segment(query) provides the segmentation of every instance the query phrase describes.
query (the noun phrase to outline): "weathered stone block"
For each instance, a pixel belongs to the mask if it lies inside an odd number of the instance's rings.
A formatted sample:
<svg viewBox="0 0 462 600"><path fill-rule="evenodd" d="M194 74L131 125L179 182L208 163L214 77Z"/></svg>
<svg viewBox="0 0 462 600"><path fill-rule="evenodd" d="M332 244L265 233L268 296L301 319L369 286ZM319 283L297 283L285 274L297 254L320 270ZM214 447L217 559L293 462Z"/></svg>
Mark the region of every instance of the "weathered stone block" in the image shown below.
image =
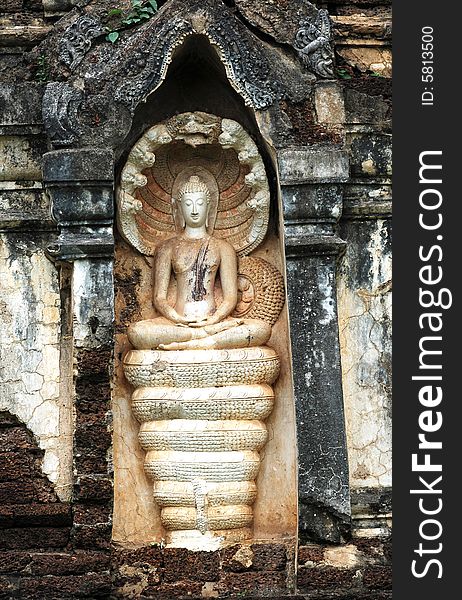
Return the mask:
<svg viewBox="0 0 462 600"><path fill-rule="evenodd" d="M351 124L370 124L378 128L389 124L391 113L391 109L390 102L386 100L384 96L389 94L387 87L391 80L375 78L369 87L365 85L357 88L345 87L344 91L346 115L346 121ZM374 85L378 81L380 85Z"/></svg>
<svg viewBox="0 0 462 600"><path fill-rule="evenodd" d="M181 548L168 548L164 550L164 580L168 583L173 583L188 579L192 581L217 581L219 578L219 569L220 565L219 558L219 552L194 552Z"/></svg>
<svg viewBox="0 0 462 600"><path fill-rule="evenodd" d="M324 558L324 545L312 544L308 544L310 545L299 546L298 553L298 561L299 565L303 565L306 563L319 563L323 562Z"/></svg>
<svg viewBox="0 0 462 600"><path fill-rule="evenodd" d="M290 185L307 183L311 182L316 183L336 181L335 182L348 180L349 174L349 167L347 154L343 151L324 148L305 148L301 149L286 149L281 151L278 156L280 176L282 185Z"/></svg>
<svg viewBox="0 0 462 600"><path fill-rule="evenodd" d="M109 382L109 366L112 359L112 349L87 350L83 349L77 353L77 366L79 379L90 379L97 378L100 383L102 379L107 379Z"/></svg>
<svg viewBox="0 0 462 600"><path fill-rule="evenodd" d="M33 182L29 189L26 182L21 182L19 185L15 182L7 182L0 182L0 229L10 230L15 229L27 230L48 229L54 226L50 213L49 200L42 188L41 183Z"/></svg>
<svg viewBox="0 0 462 600"><path fill-rule="evenodd" d="M27 552L7 551L2 551L0 554L0 572L10 576L13 576L17 574L22 572L30 563L32 559L31 555Z"/></svg>
<svg viewBox="0 0 462 600"><path fill-rule="evenodd" d="M370 567L365 569L363 577L364 583L365 586L370 589L377 589L382 590L391 589L392 583L392 574L391 567L384 566L382 567L376 566L378 567Z"/></svg>
<svg viewBox="0 0 462 600"><path fill-rule="evenodd" d="M111 151L92 148L82 148L80 149L66 149L49 152L44 155L44 178L48 183L59 182L62 186L64 183L91 182L112 182L113 178L113 156Z"/></svg>
<svg viewBox="0 0 462 600"><path fill-rule="evenodd" d="M76 383L76 407L80 414L93 414L103 418L105 413L109 408L110 396L110 389L106 383L90 381L84 377L82 372L82 377L79 377Z"/></svg>
<svg viewBox="0 0 462 600"><path fill-rule="evenodd" d="M111 479L101 476L84 476L80 477L76 486L75 495L76 502L89 502L104 503L111 500L113 492Z"/></svg>
<svg viewBox="0 0 462 600"><path fill-rule="evenodd" d="M257 571L280 571L285 569L288 563L286 547L282 544L252 544L253 558L253 569Z"/></svg>
<svg viewBox="0 0 462 600"><path fill-rule="evenodd" d="M370 178L383 177L390 178L392 171L391 136L387 134L362 134L357 133L348 135L348 142L350 153L351 174L355 177Z"/></svg>
<svg viewBox="0 0 462 600"><path fill-rule="evenodd" d="M3 126L21 126L24 130L24 126L37 125L42 125L42 114L41 110L43 91L43 85L31 82L24 83L20 82L12 84L4 83L0 88L0 131ZM22 0L6 0L7 2L12 1L22 3Z"/></svg>
<svg viewBox="0 0 462 600"><path fill-rule="evenodd" d="M0 136L0 154L2 158L0 165L0 181L6 181L29 180L36 181L41 179L42 175L42 156L46 148L44 138L25 136Z"/></svg>
<svg viewBox="0 0 462 600"><path fill-rule="evenodd" d="M348 65L358 69L362 72L373 72L385 77L391 77L392 67L392 56L390 48L378 47L367 47L346 47L338 48L337 52Z"/></svg>
<svg viewBox="0 0 462 600"><path fill-rule="evenodd" d="M163 600L193 598L201 598L204 585L204 583L200 581L183 580L176 583L165 583L160 586L158 585L149 585L143 589L141 597L140 595L141 600Z"/></svg>
<svg viewBox="0 0 462 600"><path fill-rule="evenodd" d="M357 12L353 14L343 15L338 16L334 15L332 17L334 24L336 42L342 44L356 43L360 45L362 41L370 42L370 39L391 41L392 28L391 11L387 11L380 14L361 13ZM377 2L370 2L373 8L377 7Z"/></svg>
<svg viewBox="0 0 462 600"><path fill-rule="evenodd" d="M40 600L44 598L48 600L69 600L77 597L90 599L97 598L107 598L111 590L111 582L109 573L105 574L100 574L90 573L90 574L70 576L49 576L43 577L25 578L21 580L19 588L21 598L25 600Z"/></svg>
<svg viewBox="0 0 462 600"><path fill-rule="evenodd" d="M112 529L110 524L105 524L103 525L80 525L73 528L71 539L72 545L74 549L97 550L108 550L110 547Z"/></svg>
<svg viewBox="0 0 462 600"><path fill-rule="evenodd" d="M8 504L13 497L16 504L27 504L31 502L52 502L56 501L56 497L55 492L49 489L49 482L44 479L34 479L27 481L13 481L0 483L0 504Z"/></svg>
<svg viewBox="0 0 462 600"><path fill-rule="evenodd" d="M341 86L337 83L327 82L318 82L315 87L315 105L318 123L333 125L342 125L345 121L345 108L343 95Z"/></svg>
<svg viewBox="0 0 462 600"><path fill-rule="evenodd" d="M28 454L24 452L0 452L0 482L20 479L24 479L30 477L31 471L35 469L40 471L41 463L40 457Z"/></svg>
<svg viewBox="0 0 462 600"><path fill-rule="evenodd" d="M47 575L76 575L89 573L97 573L101 571L108 571L110 566L110 557L106 554L101 552L83 551L79 551L71 554L65 553L57 553L35 554L29 555L33 562L30 566L30 572L34 575L40 576Z"/></svg>
<svg viewBox="0 0 462 600"><path fill-rule="evenodd" d="M44 548L63 548L68 544L69 540L70 528L35 527L29 528L19 528L3 529L0 538L0 549L14 550L19 549Z"/></svg>
<svg viewBox="0 0 462 600"><path fill-rule="evenodd" d="M89 457L105 457L108 449L111 443L111 437L106 425L99 415L92 415L93 418L86 416L86 418L78 417L75 439L75 444L77 453L82 452Z"/></svg>
<svg viewBox="0 0 462 600"><path fill-rule="evenodd" d="M302 567L298 570L297 583L300 591L309 590L317 590L329 588L335 588L338 592L343 588L349 589L355 586L356 571L353 569L338 569L331 567Z"/></svg>
<svg viewBox="0 0 462 600"><path fill-rule="evenodd" d="M75 504L73 507L74 519L74 523L77 525L106 525L110 522L111 514L111 507L106 505Z"/></svg>
<svg viewBox="0 0 462 600"><path fill-rule="evenodd" d="M343 192L339 185L331 184L324 184L312 185L284 185L282 188L282 196L285 222L289 225L291 222L296 223L316 225L316 232L321 233L324 228L324 233L333 233L333 227L338 221L342 212Z"/></svg>
<svg viewBox="0 0 462 600"><path fill-rule="evenodd" d="M231 572L224 574L217 585L218 590L222 593L228 593L231 597L251 593L257 597L266 596L274 596L287 592L286 583L286 575L285 571L253 571L251 572L233 573Z"/></svg>
<svg viewBox="0 0 462 600"><path fill-rule="evenodd" d="M52 199L52 216L61 225L76 225L95 222L100 223L109 222L113 214L112 184L113 174L113 160L111 151L91 149L49 151L44 156L43 175Z"/></svg>
<svg viewBox="0 0 462 600"><path fill-rule="evenodd" d="M23 527L63 527L72 525L72 514L70 505L58 503L46 504L33 503L28 505L20 504L8 504L0 506L0 528Z"/></svg>
<svg viewBox="0 0 462 600"><path fill-rule="evenodd" d="M53 16L63 14L67 11L71 10L73 6L77 5L79 0L41 0L43 5L43 9L46 16Z"/></svg>
<svg viewBox="0 0 462 600"><path fill-rule="evenodd" d="M119 569L122 565L131 566L138 563L147 563L154 566L161 567L163 563L163 554L164 550L159 545L155 545L134 549L135 550L125 549L115 549L111 557L115 569Z"/></svg>

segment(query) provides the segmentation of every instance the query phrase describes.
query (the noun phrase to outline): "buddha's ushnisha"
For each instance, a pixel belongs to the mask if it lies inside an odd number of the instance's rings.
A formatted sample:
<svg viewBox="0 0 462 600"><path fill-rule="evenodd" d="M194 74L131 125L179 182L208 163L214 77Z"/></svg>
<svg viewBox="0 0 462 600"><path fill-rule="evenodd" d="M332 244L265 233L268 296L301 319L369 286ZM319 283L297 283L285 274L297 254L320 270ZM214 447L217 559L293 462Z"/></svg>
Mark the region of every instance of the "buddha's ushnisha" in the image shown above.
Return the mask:
<svg viewBox="0 0 462 600"><path fill-rule="evenodd" d="M220 349L264 345L271 335L271 325L257 319L237 319L230 317L237 303L237 255L231 244L208 233L207 228L210 205L210 192L205 182L193 174L179 190L178 202L184 225L182 232L159 245L154 260L153 304L161 316L132 324L128 330L128 338L135 349L154 349L171 350L215 348ZM173 307L167 301L168 287L173 272L176 278L178 293ZM222 302L216 306L214 290L216 277L219 277L222 290Z"/></svg>

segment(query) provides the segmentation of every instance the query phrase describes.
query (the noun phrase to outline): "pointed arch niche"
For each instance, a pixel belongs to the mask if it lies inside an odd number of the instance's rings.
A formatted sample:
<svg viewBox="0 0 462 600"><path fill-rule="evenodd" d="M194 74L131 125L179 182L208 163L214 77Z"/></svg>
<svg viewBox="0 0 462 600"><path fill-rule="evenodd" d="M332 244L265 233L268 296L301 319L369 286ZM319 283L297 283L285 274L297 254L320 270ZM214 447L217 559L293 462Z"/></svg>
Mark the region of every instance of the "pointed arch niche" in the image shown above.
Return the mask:
<svg viewBox="0 0 462 600"><path fill-rule="evenodd" d="M115 235L115 313L116 323L113 404L114 513L113 524L113 542L128 547L158 543L167 538L160 516L160 510L153 497L153 483L146 475L143 468L145 453L138 440L140 425L133 415L131 404L132 388L124 376L122 362L130 348L126 333L129 324L156 316L152 303L152 257L141 253L124 239L119 228ZM132 126L117 164L116 187L121 188L121 175L133 146L153 126L166 122L176 115L198 112L237 122L254 142L263 161L270 192L270 207L267 233L258 247L251 252L251 256L266 260L285 277L286 269L285 263L281 196L274 153L260 133L253 110L230 82L225 65L221 62L218 48L204 35L189 35L175 50L164 81L137 107L133 117ZM273 387L275 394L274 408L266 421L268 440L260 454L261 462L257 480L257 495L253 508L253 532L250 540L294 540L297 536L297 446L287 299L275 326L268 345L277 351L281 362L280 374ZM178 151L188 150L189 161L197 148L177 143Z"/></svg>

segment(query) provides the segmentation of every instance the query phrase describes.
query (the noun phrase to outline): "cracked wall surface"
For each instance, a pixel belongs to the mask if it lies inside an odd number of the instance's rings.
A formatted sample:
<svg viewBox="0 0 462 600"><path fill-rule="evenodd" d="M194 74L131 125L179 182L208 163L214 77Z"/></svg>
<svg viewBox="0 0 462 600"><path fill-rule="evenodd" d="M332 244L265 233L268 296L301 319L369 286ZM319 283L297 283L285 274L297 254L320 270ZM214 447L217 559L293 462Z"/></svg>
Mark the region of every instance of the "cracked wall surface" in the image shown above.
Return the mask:
<svg viewBox="0 0 462 600"><path fill-rule="evenodd" d="M340 268L338 284L339 328L342 357L343 385L350 471L351 488L391 486L391 291L392 286L390 236L388 221L384 219L371 220L352 220L343 225L342 237L347 240L347 249Z"/></svg>
<svg viewBox="0 0 462 600"><path fill-rule="evenodd" d="M45 450L42 470L55 485L60 499L66 499L69 489L65 466L72 448L72 442L66 445L60 425L61 412L60 395L60 298L57 270L34 241L2 234L0 238L0 270L2 274L2 284L0 288L0 312L2 325L0 329L0 410L9 411L18 417L35 435L41 449Z"/></svg>

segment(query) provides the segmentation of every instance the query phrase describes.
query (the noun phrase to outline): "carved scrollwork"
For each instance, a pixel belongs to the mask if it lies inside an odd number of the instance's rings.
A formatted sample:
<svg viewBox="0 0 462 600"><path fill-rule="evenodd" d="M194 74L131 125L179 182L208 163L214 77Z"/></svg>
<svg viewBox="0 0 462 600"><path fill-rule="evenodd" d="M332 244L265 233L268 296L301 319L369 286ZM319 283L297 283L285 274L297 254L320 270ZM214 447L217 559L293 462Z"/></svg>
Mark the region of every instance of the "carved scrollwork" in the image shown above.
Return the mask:
<svg viewBox="0 0 462 600"><path fill-rule="evenodd" d="M271 78L269 64L265 56L249 38L249 35L242 24L224 12L220 20L212 21L207 30L207 34L212 44L218 47L220 55L225 67L230 82L244 99L247 104L257 109L263 109L273 104L280 94L279 85Z"/></svg>
<svg viewBox="0 0 462 600"><path fill-rule="evenodd" d="M59 59L72 70L81 62L85 55L91 47L92 40L104 33L104 28L98 19L87 14L78 18L66 31L59 45Z"/></svg>
<svg viewBox="0 0 462 600"><path fill-rule="evenodd" d="M300 23L300 29L297 31L293 45L300 55L305 65L315 72L323 77L333 77L334 54L331 42L332 36L330 19L326 10L320 9L315 20L305 20Z"/></svg>
<svg viewBox="0 0 462 600"><path fill-rule="evenodd" d="M279 96L279 87L271 75L269 64L265 56L251 38L246 28L225 11L217 12L213 3L196 2L190 9L190 17L185 19L182 12L177 14L173 11L166 16L160 15L147 24L143 37L130 39L120 44L120 50L114 57L112 62L121 62L123 56L130 56L118 74L118 80L122 82L115 90L115 98L126 106L133 113L136 106L145 96L155 90L164 80L175 49L179 47L189 35L198 34L205 35L217 51L224 65L228 79L247 104L257 109L269 107Z"/></svg>
<svg viewBox="0 0 462 600"><path fill-rule="evenodd" d="M193 30L191 24L181 18L172 20L156 21L153 25L151 35L143 37L141 41L137 38L131 38L126 42L121 43L120 52L115 55L113 62L120 62L123 56L130 56L129 60L124 61L123 69L118 73L118 79L120 83L115 90L115 98L129 109L133 113L138 103L149 93L155 90L165 78L174 51Z"/></svg>
<svg viewBox="0 0 462 600"><path fill-rule="evenodd" d="M147 22L124 33L113 46L104 40L104 28L98 18L88 14L80 16L63 33L58 45L59 60L69 68L71 75L67 83L56 84L57 99L47 98L48 108L54 103L56 108L47 111L46 123L59 145L68 145L78 141L85 144L91 138L93 143L100 143L103 137L114 147L124 136L120 135L117 120L110 110L122 116L124 123L134 115L137 106L162 84L176 51L190 35L206 36L223 64L228 80L247 105L255 109L268 108L282 96L282 91L269 56L258 39L223 5L212 0L192 0L186 12L183 2L172 0L167 11L162 9ZM102 114L96 105L101 103L103 98L107 104ZM108 113L106 130L101 134L103 121ZM91 48L94 55L91 59L88 55ZM74 111L77 98L80 106Z"/></svg>

